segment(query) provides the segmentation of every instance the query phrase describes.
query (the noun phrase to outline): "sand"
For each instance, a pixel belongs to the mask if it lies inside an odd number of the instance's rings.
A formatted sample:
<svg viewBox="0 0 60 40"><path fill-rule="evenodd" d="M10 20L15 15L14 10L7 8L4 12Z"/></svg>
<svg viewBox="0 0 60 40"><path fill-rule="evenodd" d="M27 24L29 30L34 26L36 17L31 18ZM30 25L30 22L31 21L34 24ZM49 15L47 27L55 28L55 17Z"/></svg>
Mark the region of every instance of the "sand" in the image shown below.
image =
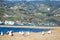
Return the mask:
<svg viewBox="0 0 60 40"><path fill-rule="evenodd" d="M52 30L52 34L49 34L45 32L45 36L44 34L43 36L41 32L36 32L38 33L31 32L29 36L25 34L24 36L18 33L14 33L14 35L12 36L7 35L1 36L0 34L0 40L60 40L60 28L56 28Z"/></svg>

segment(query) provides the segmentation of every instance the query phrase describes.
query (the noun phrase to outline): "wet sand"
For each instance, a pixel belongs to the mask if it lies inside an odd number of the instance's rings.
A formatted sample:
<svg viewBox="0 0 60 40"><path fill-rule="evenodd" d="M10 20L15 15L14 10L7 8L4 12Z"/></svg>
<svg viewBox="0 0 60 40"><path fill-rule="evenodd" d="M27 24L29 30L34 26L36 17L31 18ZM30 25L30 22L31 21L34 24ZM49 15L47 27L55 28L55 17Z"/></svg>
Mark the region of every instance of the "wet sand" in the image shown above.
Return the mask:
<svg viewBox="0 0 60 40"><path fill-rule="evenodd" d="M43 34L40 32L37 33L31 32L29 36L28 36L25 34L24 36L18 33L14 33L14 35L12 36L7 35L1 36L0 34L0 40L60 40L60 28L58 27L53 29L52 30L52 34L45 33L45 35L41 35Z"/></svg>

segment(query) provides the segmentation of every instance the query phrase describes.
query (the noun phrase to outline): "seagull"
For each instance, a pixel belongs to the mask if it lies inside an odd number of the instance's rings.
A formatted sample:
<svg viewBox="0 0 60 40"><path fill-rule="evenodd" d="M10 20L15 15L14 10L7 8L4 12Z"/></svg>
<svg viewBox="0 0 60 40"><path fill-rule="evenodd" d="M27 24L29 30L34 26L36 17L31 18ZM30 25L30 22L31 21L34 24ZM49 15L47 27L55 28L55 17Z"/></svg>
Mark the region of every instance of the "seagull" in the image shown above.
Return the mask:
<svg viewBox="0 0 60 40"><path fill-rule="evenodd" d="M3 35L3 32L1 32L1 35Z"/></svg>
<svg viewBox="0 0 60 40"><path fill-rule="evenodd" d="M12 36L13 36L12 29L10 32L9 30L9 35Z"/></svg>
<svg viewBox="0 0 60 40"><path fill-rule="evenodd" d="M43 35L46 33L43 31L42 34Z"/></svg>
<svg viewBox="0 0 60 40"><path fill-rule="evenodd" d="M18 33L22 35L26 34L22 31L23 32L20 32Z"/></svg>
<svg viewBox="0 0 60 40"><path fill-rule="evenodd" d="M53 32L50 30L46 33L51 34Z"/></svg>

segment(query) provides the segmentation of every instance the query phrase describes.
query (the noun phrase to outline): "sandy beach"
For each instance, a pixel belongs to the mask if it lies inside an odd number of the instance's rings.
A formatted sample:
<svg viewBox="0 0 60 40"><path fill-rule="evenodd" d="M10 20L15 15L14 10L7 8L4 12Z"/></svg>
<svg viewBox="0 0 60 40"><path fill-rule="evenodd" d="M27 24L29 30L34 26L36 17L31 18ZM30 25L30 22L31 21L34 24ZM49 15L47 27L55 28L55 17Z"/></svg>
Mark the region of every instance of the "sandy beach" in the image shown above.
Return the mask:
<svg viewBox="0 0 60 40"><path fill-rule="evenodd" d="M1 36L0 34L0 40L60 40L60 28L58 28L60 27L56 28L52 30L52 34L49 34L45 32L45 36L44 34L43 36L41 32L36 32L38 33L31 32L29 36L28 36L25 34L24 36L18 33L13 33L14 35L13 36L5 35Z"/></svg>

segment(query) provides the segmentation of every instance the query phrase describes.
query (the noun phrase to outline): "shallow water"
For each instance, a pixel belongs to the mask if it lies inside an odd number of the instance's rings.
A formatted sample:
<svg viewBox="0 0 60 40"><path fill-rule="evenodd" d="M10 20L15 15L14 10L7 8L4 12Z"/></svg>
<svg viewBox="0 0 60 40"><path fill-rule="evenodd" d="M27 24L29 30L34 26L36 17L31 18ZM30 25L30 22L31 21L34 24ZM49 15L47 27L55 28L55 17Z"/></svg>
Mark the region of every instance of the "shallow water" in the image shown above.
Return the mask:
<svg viewBox="0 0 60 40"><path fill-rule="evenodd" d="M3 32L4 34L8 31L12 30L14 32L24 31L25 32L27 31L32 32L37 32L48 31L50 29L44 29L32 28L9 28L5 27L7 28L0 27L0 32Z"/></svg>

